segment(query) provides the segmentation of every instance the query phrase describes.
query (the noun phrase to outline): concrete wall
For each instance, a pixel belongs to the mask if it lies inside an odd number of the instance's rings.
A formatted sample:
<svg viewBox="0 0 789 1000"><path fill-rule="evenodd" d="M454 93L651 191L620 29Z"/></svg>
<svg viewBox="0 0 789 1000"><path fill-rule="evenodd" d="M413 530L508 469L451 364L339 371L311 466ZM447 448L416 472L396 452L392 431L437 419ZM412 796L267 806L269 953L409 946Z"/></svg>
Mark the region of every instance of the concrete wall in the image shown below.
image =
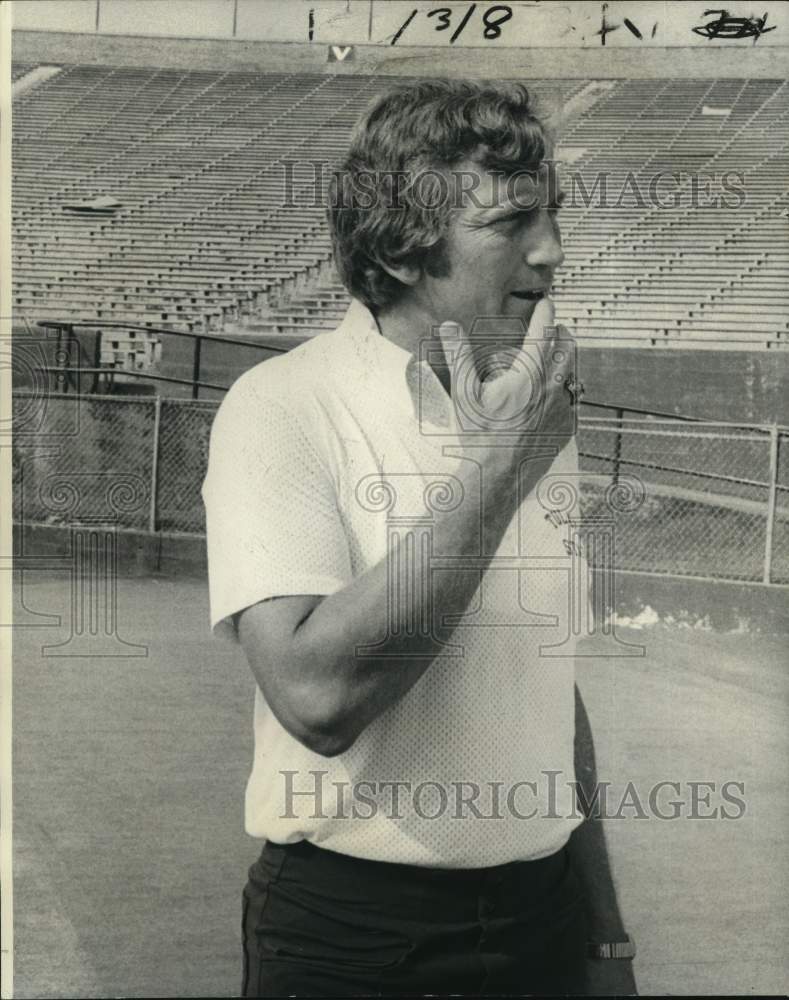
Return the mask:
<svg viewBox="0 0 789 1000"><path fill-rule="evenodd" d="M764 2L758 12L733 11L740 24L734 24L726 11L709 11L706 5L675 0L639 2L616 0L601 4L580 0L510 0L509 4L488 3L440 5L431 0L13 0L13 27L31 30L93 31L100 34L151 35L228 38L317 43L438 46L498 48L545 47L568 48L648 49L654 47L752 47L756 40L762 47L782 47L788 43L781 2Z"/></svg>
<svg viewBox="0 0 789 1000"><path fill-rule="evenodd" d="M579 368L590 399L716 420L750 423L777 423L789 426L789 351L731 351L647 348L609 349L581 345Z"/></svg>
<svg viewBox="0 0 789 1000"><path fill-rule="evenodd" d="M620 618L636 618L648 607L661 618L685 623L691 628L700 623L719 631L744 630L789 635L789 604L786 588L659 575L619 572L615 579L615 611ZM169 533L152 534L116 528L115 533L119 575L126 577L146 577L154 575L207 578L206 539ZM30 579L35 579L37 565L46 572L47 560L69 560L72 536L69 527L35 525L15 526L15 553L25 552L26 559L17 559L17 568L24 571Z"/></svg>

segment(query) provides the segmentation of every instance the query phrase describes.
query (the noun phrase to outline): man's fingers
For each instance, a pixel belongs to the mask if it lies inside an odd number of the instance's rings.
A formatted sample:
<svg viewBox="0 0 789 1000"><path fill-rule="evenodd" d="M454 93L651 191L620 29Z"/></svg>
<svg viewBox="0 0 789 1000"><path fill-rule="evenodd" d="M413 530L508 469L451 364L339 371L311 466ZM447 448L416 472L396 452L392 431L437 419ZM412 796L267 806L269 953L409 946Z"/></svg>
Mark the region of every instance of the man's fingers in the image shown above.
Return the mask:
<svg viewBox="0 0 789 1000"><path fill-rule="evenodd" d="M538 301L533 312L524 344L536 341L550 339L556 336L555 323L555 307L553 301L547 296Z"/></svg>

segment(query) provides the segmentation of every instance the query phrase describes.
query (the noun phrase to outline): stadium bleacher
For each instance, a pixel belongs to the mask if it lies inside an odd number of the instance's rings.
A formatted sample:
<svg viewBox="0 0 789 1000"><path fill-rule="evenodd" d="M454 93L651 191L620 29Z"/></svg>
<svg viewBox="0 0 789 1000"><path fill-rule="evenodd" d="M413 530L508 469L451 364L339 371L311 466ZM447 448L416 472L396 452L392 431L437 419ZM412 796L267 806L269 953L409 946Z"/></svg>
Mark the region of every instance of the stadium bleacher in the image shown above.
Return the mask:
<svg viewBox="0 0 789 1000"><path fill-rule="evenodd" d="M357 81L279 75L206 73L76 67L21 100L15 124L15 197L14 202L16 307L39 318L64 318L64 314L139 321L188 329L217 325L248 299L326 259L322 208L284 209L281 161L285 156L327 158L335 154L366 96ZM63 215L63 202L107 196L122 203L112 218Z"/></svg>
<svg viewBox="0 0 789 1000"><path fill-rule="evenodd" d="M596 333L606 337L631 336L639 328L654 338L771 340L787 339L786 293L776 269L776 254L789 248L785 213L789 196L786 166L789 159L789 90L779 81L707 81L628 81L604 101L568 130L566 142L588 144L590 153L574 166L590 187L598 174L606 172L612 180L630 171L644 188L658 171L685 172L684 195L677 207L634 206L605 209L595 202L587 209L570 207L562 219L568 258L556 286L580 334ZM710 179L715 197L715 182L728 173L741 175L742 204L693 204L688 191L692 174ZM705 106L728 109L726 116L705 116ZM754 299L746 304L741 292L751 289Z"/></svg>
<svg viewBox="0 0 789 1000"><path fill-rule="evenodd" d="M324 209L315 195L310 163L334 163L345 149L352 124L371 96L387 84L377 77L72 66L20 95L14 109L14 299L17 316L29 320L111 320L190 331L308 335L335 326L348 301L332 269ZM773 347L789 344L785 271L789 253L789 84L778 80L626 80L606 82L579 80L528 82L538 99L548 93L567 108L557 156L570 149L579 191L592 191L604 174L608 199L571 197L561 216L567 259L554 287L563 316L579 337L611 343L664 346L711 342ZM690 175L711 178L714 197L726 172L738 172L743 204L692 205ZM671 184L660 190L665 204L655 208L646 197L650 179L659 171L684 173L678 206L669 207ZM631 194L634 183L645 198Z"/></svg>

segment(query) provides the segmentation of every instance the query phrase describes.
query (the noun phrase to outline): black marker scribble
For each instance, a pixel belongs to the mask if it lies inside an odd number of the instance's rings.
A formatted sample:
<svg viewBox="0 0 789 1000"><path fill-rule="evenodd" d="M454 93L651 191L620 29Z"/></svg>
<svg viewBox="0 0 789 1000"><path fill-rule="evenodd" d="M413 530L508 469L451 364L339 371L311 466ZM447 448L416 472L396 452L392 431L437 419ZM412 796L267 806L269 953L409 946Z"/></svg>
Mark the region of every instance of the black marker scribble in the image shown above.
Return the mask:
<svg viewBox="0 0 789 1000"><path fill-rule="evenodd" d="M719 15L718 19L693 28L692 31L710 40L716 38L733 39L754 38L754 44L762 34L775 30L775 26L765 27L767 19L767 11L761 18L753 16L747 17L731 17L726 9L706 10L702 16Z"/></svg>
<svg viewBox="0 0 789 1000"><path fill-rule="evenodd" d="M450 39L450 44L454 44L457 38L459 37L476 8L476 3L472 3L468 9L462 20Z"/></svg>
<svg viewBox="0 0 789 1000"><path fill-rule="evenodd" d="M418 13L418 9L413 9L406 19L394 35L390 43L392 46L396 45L399 39L414 18Z"/></svg>
<svg viewBox="0 0 789 1000"><path fill-rule="evenodd" d="M609 25L607 21L606 14L608 7L608 3L602 3L601 22L601 28L594 34L601 36L601 43L604 47L606 44L606 35L619 29L620 25Z"/></svg>
<svg viewBox="0 0 789 1000"><path fill-rule="evenodd" d="M634 34L636 38L641 39L643 38L643 36L637 27L628 18L624 18L624 25Z"/></svg>

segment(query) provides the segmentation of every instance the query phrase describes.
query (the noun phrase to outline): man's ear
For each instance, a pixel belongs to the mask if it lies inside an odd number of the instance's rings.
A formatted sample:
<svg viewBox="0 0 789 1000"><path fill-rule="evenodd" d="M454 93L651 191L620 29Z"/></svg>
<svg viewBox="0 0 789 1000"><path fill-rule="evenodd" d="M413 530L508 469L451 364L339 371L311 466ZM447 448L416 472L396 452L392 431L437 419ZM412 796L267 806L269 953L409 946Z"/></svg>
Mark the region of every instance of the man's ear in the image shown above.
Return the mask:
<svg viewBox="0 0 789 1000"><path fill-rule="evenodd" d="M413 286L417 284L422 275L421 267L402 264L392 264L384 260L379 258L378 263L389 275L393 277L406 286Z"/></svg>

